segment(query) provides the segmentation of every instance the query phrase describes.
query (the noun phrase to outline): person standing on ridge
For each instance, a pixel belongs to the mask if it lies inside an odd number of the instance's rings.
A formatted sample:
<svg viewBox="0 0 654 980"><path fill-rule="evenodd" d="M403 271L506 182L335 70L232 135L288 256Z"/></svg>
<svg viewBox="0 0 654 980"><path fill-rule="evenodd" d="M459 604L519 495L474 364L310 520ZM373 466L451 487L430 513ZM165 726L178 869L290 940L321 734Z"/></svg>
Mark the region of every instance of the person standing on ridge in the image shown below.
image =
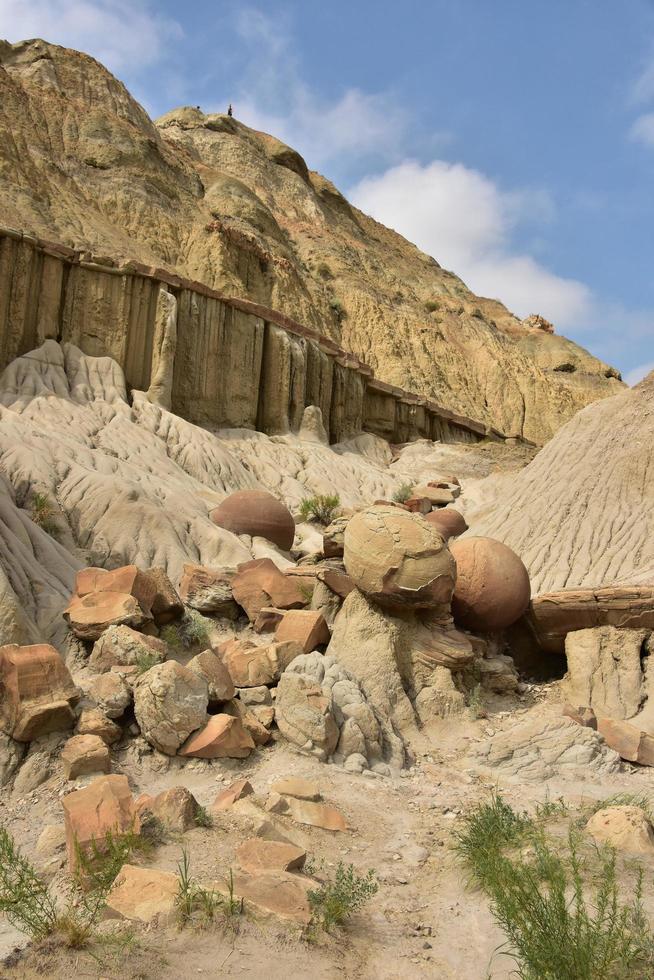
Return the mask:
<svg viewBox="0 0 654 980"><path fill-rule="evenodd" d="M227 114L229 117L233 117L233 110L231 102L228 107Z"/></svg>

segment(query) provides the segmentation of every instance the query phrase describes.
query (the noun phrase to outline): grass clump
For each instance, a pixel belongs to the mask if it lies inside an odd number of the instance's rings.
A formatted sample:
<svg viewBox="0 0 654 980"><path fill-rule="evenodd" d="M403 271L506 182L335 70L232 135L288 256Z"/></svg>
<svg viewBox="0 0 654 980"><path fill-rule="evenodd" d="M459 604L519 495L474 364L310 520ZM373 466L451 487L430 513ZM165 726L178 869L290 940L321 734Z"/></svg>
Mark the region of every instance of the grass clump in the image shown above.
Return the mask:
<svg viewBox="0 0 654 980"><path fill-rule="evenodd" d="M191 874L190 859L187 851L183 850L181 859L177 867L179 882L176 903L181 926L184 927L190 924L195 924L204 927L212 925L220 914L226 920L231 920L243 913L243 900L235 898L233 876L230 868L228 883L228 895L224 896L214 889L207 889L200 885Z"/></svg>
<svg viewBox="0 0 654 980"><path fill-rule="evenodd" d="M310 521L326 525L330 524L337 516L340 505L340 499L338 495L324 494L302 499L299 510L300 516L303 521Z"/></svg>
<svg viewBox="0 0 654 980"><path fill-rule="evenodd" d="M125 832L115 832L109 829L100 841L92 840L88 848L82 848L77 841L75 845L77 861L77 882L84 891L105 896L108 892L121 869L137 853L146 854L150 852L152 845L150 841L131 829Z"/></svg>
<svg viewBox="0 0 654 980"><path fill-rule="evenodd" d="M324 262L320 262L316 267L316 272L323 280L328 281L334 278L332 271L328 264Z"/></svg>
<svg viewBox="0 0 654 980"><path fill-rule="evenodd" d="M438 301L426 301L424 304L424 308L427 313L435 312L439 310L441 305Z"/></svg>
<svg viewBox="0 0 654 980"><path fill-rule="evenodd" d="M205 807L199 806L195 813L195 822L197 827L211 828L213 825L213 821L211 816Z"/></svg>
<svg viewBox="0 0 654 980"><path fill-rule="evenodd" d="M183 618L177 622L166 625L161 632L161 639L176 651L181 652L202 644L208 643L211 622L194 609L186 609Z"/></svg>
<svg viewBox="0 0 654 980"><path fill-rule="evenodd" d="M393 492L392 500L397 503L404 503L412 496L414 485L410 483L403 483L398 489Z"/></svg>
<svg viewBox="0 0 654 980"><path fill-rule="evenodd" d="M154 666L161 663L161 658L155 653L149 653L141 652L136 654L135 662L136 670L136 675L139 676L151 669Z"/></svg>
<svg viewBox="0 0 654 980"><path fill-rule="evenodd" d="M379 887L373 870L369 870L365 875L359 875L352 864L347 866L339 862L334 879L323 883L320 889L308 891L308 897L315 923L328 932L334 925L340 926L354 913L370 900L377 892Z"/></svg>
<svg viewBox="0 0 654 980"><path fill-rule="evenodd" d="M342 304L336 297L331 297L329 304L330 308L340 323L343 320L347 317L347 313Z"/></svg>
<svg viewBox="0 0 654 980"><path fill-rule="evenodd" d="M566 843L548 840L540 821L515 812L499 795L479 806L466 816L456 839L456 847L472 878L489 896L493 915L508 937L506 952L517 960L516 975L523 980L643 980L654 975L654 940L642 909L643 871L639 871L626 899L622 897L618 883L615 850L593 846L586 857L582 837L576 829L570 829Z"/></svg>
<svg viewBox="0 0 654 980"><path fill-rule="evenodd" d="M61 527L58 520L55 507L46 494L40 493L34 493L31 502L31 518L34 523L53 538L57 540L61 534Z"/></svg>

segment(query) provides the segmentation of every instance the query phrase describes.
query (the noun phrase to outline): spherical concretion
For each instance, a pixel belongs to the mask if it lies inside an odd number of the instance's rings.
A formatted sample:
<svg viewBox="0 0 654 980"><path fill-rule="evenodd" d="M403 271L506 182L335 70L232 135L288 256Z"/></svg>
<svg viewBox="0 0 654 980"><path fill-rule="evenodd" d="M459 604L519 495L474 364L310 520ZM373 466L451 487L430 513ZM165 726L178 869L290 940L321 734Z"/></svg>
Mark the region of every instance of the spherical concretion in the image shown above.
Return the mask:
<svg viewBox="0 0 654 980"><path fill-rule="evenodd" d="M469 528L462 514L454 508L444 507L430 512L425 518L432 526L436 527L446 540L457 537L465 532Z"/></svg>
<svg viewBox="0 0 654 980"><path fill-rule="evenodd" d="M528 608L530 597L530 584L528 572L520 558L509 547L494 539L485 537L469 537L451 542L451 551L457 566L456 586L452 602L452 610L456 624L485 633L504 629L513 624Z"/></svg>
<svg viewBox="0 0 654 980"><path fill-rule="evenodd" d="M237 534L246 534L253 537L262 537L270 541L286 552L294 545L295 525L292 515L288 509L269 492L258 490L243 490L231 494L222 501L220 505L211 512L210 517L215 524Z"/></svg>
<svg viewBox="0 0 654 980"><path fill-rule="evenodd" d="M381 505L368 508L354 515L348 523L344 536L344 565L355 585L371 599L382 605L393 607L427 608L450 603L456 575L455 563L441 534L421 516L390 506Z"/></svg>

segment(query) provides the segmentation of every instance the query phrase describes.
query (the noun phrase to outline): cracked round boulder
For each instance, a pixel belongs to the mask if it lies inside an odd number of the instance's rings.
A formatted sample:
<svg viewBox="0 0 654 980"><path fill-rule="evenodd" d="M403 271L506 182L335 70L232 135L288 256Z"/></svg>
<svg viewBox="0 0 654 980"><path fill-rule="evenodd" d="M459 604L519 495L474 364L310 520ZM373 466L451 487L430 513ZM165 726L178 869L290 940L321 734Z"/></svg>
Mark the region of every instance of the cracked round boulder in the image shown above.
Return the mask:
<svg viewBox="0 0 654 980"><path fill-rule="evenodd" d="M211 512L210 517L213 523L237 535L246 534L252 537L262 537L278 546L282 551L288 551L292 547L295 534L295 523L289 510L270 493L260 490L243 490L232 493L222 501L220 505Z"/></svg>
<svg viewBox="0 0 654 980"><path fill-rule="evenodd" d="M450 548L457 565L456 586L452 602L452 610L456 624L474 631L489 632L503 630L518 620L527 610L530 599L530 582L528 572L520 558L509 547L494 539L486 537L469 537L450 542Z"/></svg>
<svg viewBox="0 0 654 980"><path fill-rule="evenodd" d="M348 523L344 537L344 562L347 572L359 590L378 604L392 608L404 607L417 608L449 607L456 576L456 566L441 534L421 516L392 506L377 505L358 512Z"/></svg>

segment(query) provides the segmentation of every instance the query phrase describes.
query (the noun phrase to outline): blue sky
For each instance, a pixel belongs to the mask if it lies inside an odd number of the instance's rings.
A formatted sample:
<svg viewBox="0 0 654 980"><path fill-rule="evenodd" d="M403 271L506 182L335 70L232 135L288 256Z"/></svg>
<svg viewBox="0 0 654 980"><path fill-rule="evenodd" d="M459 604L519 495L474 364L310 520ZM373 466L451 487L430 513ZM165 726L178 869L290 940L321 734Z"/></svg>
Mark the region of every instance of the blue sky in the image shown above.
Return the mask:
<svg viewBox="0 0 654 980"><path fill-rule="evenodd" d="M654 234L654 0L403 0L373 0L237 3L230 0L157 0L0 0L0 36L13 40L35 36L83 49L108 64L154 117L180 104L200 104L205 111L222 111L231 100L238 118L283 138L304 154L309 166L326 174L358 205L402 233L460 275L476 292L500 298L520 316L536 311L555 321L556 328L620 368L632 382L654 367L654 277L652 270Z"/></svg>

